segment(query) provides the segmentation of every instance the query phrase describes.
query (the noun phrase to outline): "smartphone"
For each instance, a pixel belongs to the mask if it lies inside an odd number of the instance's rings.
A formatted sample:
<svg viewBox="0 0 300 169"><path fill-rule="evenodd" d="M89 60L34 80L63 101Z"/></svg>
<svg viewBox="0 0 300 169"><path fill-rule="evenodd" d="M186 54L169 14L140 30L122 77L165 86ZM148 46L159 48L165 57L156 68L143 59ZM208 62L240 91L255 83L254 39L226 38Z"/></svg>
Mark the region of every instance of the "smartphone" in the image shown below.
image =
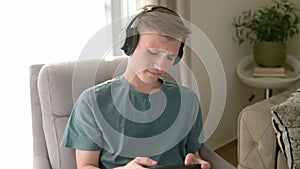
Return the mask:
<svg viewBox="0 0 300 169"><path fill-rule="evenodd" d="M187 166L181 165L167 166L158 166L150 167L150 169L201 169L201 165L199 164L195 164L197 165L191 165Z"/></svg>

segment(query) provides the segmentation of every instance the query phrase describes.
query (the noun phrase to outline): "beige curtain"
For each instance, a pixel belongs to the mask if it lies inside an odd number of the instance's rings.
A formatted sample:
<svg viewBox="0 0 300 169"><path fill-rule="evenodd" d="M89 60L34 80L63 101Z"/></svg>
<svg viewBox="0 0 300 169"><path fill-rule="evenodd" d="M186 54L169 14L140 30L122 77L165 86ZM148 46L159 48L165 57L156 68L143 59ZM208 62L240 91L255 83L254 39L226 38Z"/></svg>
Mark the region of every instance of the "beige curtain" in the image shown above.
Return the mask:
<svg viewBox="0 0 300 169"><path fill-rule="evenodd" d="M161 5L169 8L175 11L185 20L190 21L190 0L141 0L137 0L137 8L139 8L146 5ZM192 83L191 82L191 70L190 72L191 66L191 51L186 46L184 50L183 62L181 61L179 65L179 71L181 84L187 87L193 87ZM189 69L186 68L188 67Z"/></svg>

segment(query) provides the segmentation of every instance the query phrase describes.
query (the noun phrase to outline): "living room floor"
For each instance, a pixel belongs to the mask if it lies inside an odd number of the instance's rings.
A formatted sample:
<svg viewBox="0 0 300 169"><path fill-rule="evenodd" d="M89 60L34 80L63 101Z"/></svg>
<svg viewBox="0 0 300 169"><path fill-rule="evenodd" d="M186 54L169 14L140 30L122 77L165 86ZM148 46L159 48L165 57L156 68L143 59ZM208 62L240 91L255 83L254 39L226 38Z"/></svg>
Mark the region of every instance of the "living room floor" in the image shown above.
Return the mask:
<svg viewBox="0 0 300 169"><path fill-rule="evenodd" d="M237 140L235 140L221 147L214 151L218 154L223 158L230 163L235 166L237 166L238 162L237 157Z"/></svg>

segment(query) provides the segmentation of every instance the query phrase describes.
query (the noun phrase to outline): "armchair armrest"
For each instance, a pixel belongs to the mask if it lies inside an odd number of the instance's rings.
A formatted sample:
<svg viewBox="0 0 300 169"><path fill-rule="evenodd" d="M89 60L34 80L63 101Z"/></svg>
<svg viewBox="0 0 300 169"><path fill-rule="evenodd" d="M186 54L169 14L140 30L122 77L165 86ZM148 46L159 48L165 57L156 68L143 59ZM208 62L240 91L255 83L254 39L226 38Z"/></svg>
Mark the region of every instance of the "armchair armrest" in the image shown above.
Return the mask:
<svg viewBox="0 0 300 169"><path fill-rule="evenodd" d="M235 167L221 157L216 153L206 146L204 144L203 146L200 150L200 152L201 158L202 158L210 162L211 164L211 169L236 169L236 167Z"/></svg>

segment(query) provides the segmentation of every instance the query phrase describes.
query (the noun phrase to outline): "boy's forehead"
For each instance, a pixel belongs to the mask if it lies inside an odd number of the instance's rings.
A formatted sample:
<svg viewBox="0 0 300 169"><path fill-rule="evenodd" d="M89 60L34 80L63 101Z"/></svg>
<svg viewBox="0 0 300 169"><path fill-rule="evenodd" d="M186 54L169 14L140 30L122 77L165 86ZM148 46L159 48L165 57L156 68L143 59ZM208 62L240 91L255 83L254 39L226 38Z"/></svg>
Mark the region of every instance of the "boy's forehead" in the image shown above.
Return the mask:
<svg viewBox="0 0 300 169"><path fill-rule="evenodd" d="M180 46L181 43L182 42L176 39L164 36L157 35L153 34L152 35L148 34L144 34L146 35L141 35L139 42L140 47L138 48L152 48L159 49L162 51L170 53L176 55L178 54L178 50Z"/></svg>
<svg viewBox="0 0 300 169"><path fill-rule="evenodd" d="M140 32L140 36L143 36L151 38L160 38L165 40L166 41L178 41L182 42L183 37L176 36L172 36L167 34L160 33L152 31L145 31L141 33Z"/></svg>
<svg viewBox="0 0 300 169"><path fill-rule="evenodd" d="M145 42L152 45L160 44L165 45L177 43L181 43L181 40L174 38L166 36L164 36L157 34L145 34L140 36L140 40L145 43Z"/></svg>

